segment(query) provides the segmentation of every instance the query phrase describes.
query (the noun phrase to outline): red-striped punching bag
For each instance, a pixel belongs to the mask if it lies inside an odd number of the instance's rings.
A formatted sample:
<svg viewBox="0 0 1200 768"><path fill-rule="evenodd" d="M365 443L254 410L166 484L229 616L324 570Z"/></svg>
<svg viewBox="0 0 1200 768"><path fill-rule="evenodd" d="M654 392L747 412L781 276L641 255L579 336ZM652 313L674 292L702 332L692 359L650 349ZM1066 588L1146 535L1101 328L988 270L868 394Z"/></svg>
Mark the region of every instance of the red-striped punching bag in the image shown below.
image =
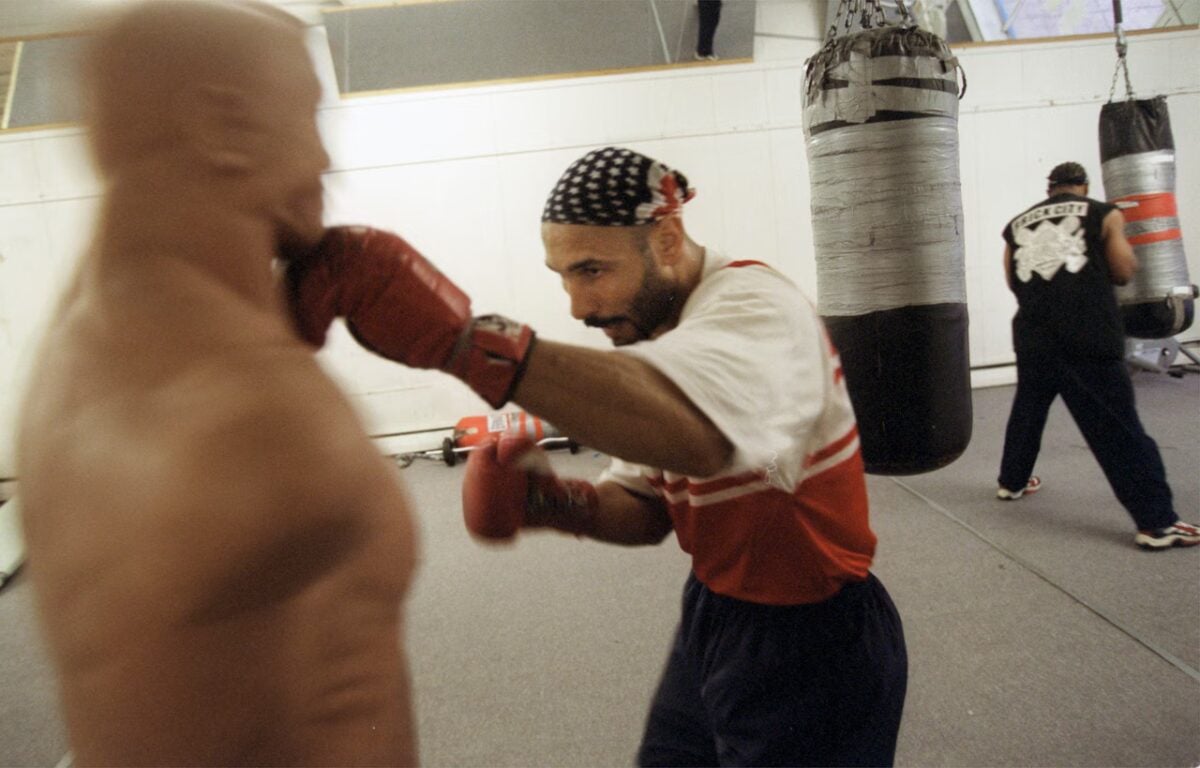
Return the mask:
<svg viewBox="0 0 1200 768"><path fill-rule="evenodd" d="M1139 262L1139 269L1129 283L1116 289L1126 334L1133 337L1152 339L1174 336L1189 327L1193 322L1195 289L1190 283L1175 195L1175 151L1165 96L1106 103L1101 110L1099 126L1102 173L1107 200L1120 206L1126 221L1125 233Z"/></svg>

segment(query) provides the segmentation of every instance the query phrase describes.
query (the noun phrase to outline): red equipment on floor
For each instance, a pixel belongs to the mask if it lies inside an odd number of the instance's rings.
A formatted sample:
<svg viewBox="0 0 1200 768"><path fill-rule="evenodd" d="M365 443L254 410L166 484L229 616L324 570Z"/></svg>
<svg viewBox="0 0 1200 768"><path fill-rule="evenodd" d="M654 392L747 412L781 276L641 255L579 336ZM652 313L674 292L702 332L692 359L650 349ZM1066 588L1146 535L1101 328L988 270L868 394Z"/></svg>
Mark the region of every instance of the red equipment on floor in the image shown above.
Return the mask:
<svg viewBox="0 0 1200 768"><path fill-rule="evenodd" d="M418 458L443 461L447 466L457 465L460 456L473 450L491 436L510 435L526 435L540 446L551 449L565 447L572 453L578 453L579 445L542 419L522 411L512 411L497 414L468 416L457 421L451 436L443 439L441 448L397 455L396 459L402 468L408 466Z"/></svg>

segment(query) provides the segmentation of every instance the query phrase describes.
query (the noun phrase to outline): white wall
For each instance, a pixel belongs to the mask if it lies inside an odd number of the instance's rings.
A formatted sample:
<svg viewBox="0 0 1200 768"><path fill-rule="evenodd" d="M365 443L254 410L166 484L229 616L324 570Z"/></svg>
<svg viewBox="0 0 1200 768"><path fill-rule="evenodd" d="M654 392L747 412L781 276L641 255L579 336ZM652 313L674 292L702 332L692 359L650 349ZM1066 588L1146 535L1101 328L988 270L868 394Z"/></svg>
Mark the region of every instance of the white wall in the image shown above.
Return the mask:
<svg viewBox="0 0 1200 768"><path fill-rule="evenodd" d="M821 21L812 4L761 0L755 63L338 101L331 88L319 118L335 166L326 178L328 221L364 223L400 231L473 296L478 312L500 312L531 323L543 337L604 347L606 339L572 320L557 278L543 267L538 223L544 198L563 169L586 150L609 143L628 145L682 169L700 192L686 210L687 227L702 244L775 264L814 296L815 270L809 221L809 190L799 102L804 59L818 48ZM1065 159L1078 159L1099 179L1096 121L1110 82L1114 55L1109 41L966 48L959 54L970 81L960 126L972 363L978 367L1012 362L1008 325L1014 306L1002 279L999 230L1008 217L1040 197L1048 168ZM87 239L99 189L87 165L78 128L0 135L0 478L11 474L11 417L40 325ZM441 428L487 407L458 382L436 373L412 371L371 358L341 333L322 354L328 368L360 405L373 434ZM1200 31L1131 37L1130 66L1139 93L1169 95L1179 169L1179 200L1192 279L1200 275ZM327 57L320 63L323 80L332 83Z"/></svg>

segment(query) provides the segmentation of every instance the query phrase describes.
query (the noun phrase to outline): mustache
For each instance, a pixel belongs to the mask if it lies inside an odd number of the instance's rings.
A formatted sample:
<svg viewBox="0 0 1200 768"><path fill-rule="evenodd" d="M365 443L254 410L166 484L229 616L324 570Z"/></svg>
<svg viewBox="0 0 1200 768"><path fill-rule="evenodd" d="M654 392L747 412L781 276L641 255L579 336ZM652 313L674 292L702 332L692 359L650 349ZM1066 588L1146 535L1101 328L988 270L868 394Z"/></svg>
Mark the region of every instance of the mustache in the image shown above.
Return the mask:
<svg viewBox="0 0 1200 768"><path fill-rule="evenodd" d="M625 316L607 317L608 318L592 316L584 319L584 324L589 327L598 328L604 328L617 325L621 323L629 323L634 328L641 339L648 339L650 336L650 329L644 327L643 324L629 317Z"/></svg>
<svg viewBox="0 0 1200 768"><path fill-rule="evenodd" d="M621 317L610 317L606 318L602 317L591 316L584 319L584 326L596 328L604 328L618 324L627 320L627 318Z"/></svg>

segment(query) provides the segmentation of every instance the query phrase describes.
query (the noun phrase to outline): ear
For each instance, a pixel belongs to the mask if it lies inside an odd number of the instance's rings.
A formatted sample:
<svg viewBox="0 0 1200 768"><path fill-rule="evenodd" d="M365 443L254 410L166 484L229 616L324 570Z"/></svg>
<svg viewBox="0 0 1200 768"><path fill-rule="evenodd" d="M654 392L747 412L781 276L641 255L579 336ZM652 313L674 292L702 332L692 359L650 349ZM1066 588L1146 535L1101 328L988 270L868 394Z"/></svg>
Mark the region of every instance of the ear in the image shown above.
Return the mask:
<svg viewBox="0 0 1200 768"><path fill-rule="evenodd" d="M176 97L175 110L185 140L193 151L205 162L219 171L233 173L245 173L254 170L260 163L259 153L255 151L262 130L254 119L254 108L245 92L231 87L200 84L180 90Z"/></svg>
<svg viewBox="0 0 1200 768"><path fill-rule="evenodd" d="M662 265L667 266L674 266L682 259L683 253L684 236L681 219L678 215L672 215L657 222L650 234L650 241L652 249Z"/></svg>

